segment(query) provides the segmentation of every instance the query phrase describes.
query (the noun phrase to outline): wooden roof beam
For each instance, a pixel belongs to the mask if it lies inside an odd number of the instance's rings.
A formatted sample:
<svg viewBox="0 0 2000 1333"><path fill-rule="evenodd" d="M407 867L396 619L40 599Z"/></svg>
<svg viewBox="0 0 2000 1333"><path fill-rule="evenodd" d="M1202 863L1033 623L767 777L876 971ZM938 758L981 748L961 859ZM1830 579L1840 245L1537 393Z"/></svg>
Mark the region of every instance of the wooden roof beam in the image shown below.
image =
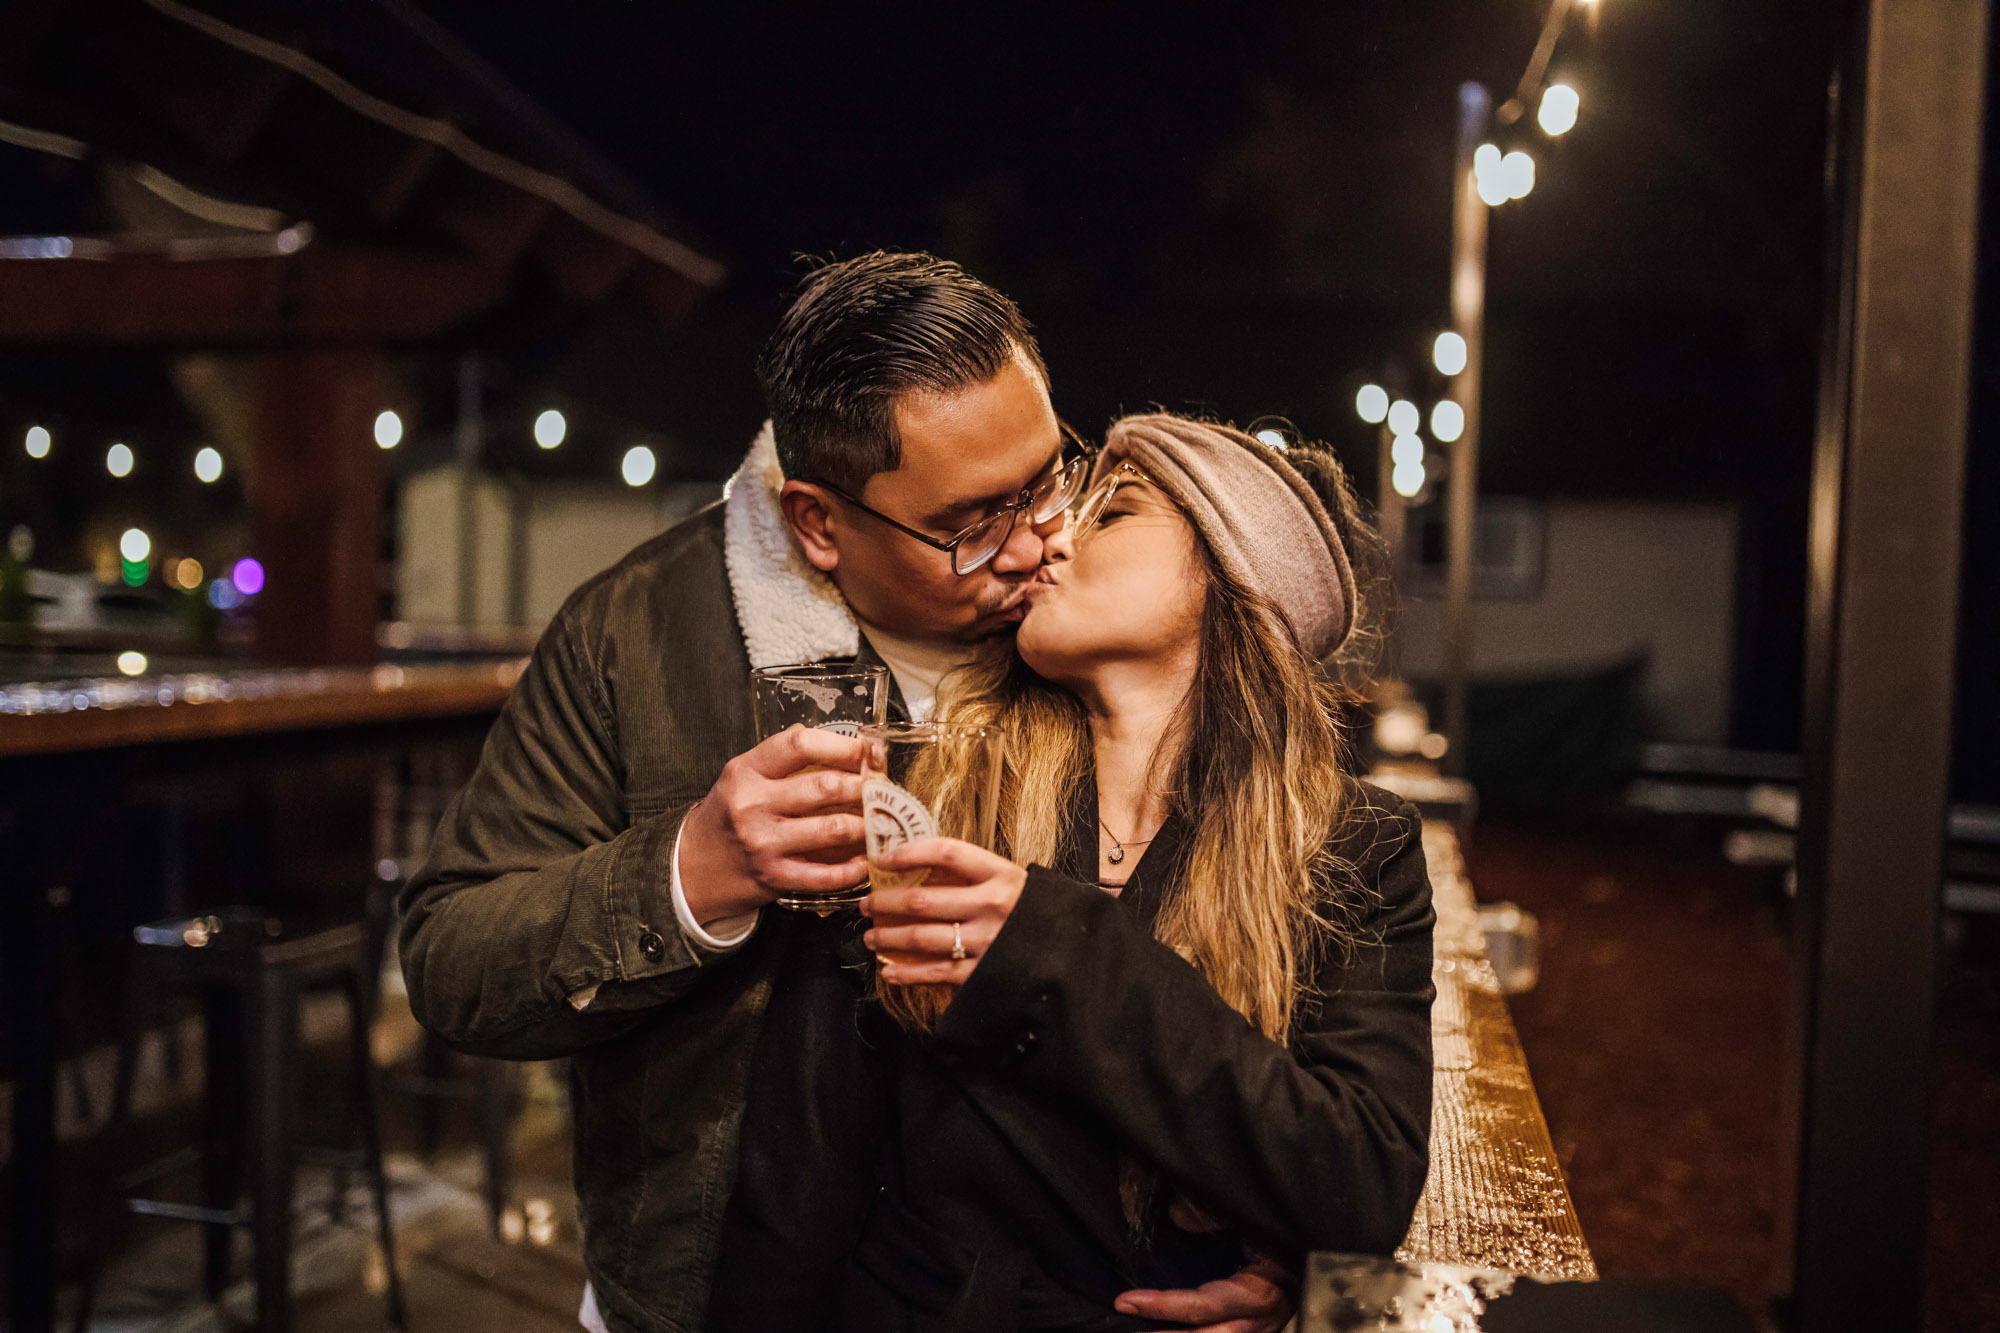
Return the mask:
<svg viewBox="0 0 2000 1333"><path fill-rule="evenodd" d="M476 261L316 245L287 257L179 261L155 255L120 256L108 260L0 259L0 343L156 343L212 345L241 343L396 342L434 337L499 304L510 295L509 274Z"/></svg>

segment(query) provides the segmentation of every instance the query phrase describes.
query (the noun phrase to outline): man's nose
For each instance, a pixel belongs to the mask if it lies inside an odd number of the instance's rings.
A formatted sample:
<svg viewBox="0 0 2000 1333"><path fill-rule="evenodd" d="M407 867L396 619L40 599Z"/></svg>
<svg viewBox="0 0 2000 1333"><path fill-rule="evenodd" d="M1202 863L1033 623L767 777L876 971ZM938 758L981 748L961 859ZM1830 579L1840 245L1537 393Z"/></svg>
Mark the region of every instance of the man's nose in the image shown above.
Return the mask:
<svg viewBox="0 0 2000 1333"><path fill-rule="evenodd" d="M1052 540L1057 540L1066 527L1066 514L1060 513L1044 523L1035 524L1025 521L1026 515L1016 522L1008 540L994 557L992 568L997 575L1032 574L1048 557L1046 549Z"/></svg>
<svg viewBox="0 0 2000 1333"><path fill-rule="evenodd" d="M1074 556L1075 529L1064 514L1053 521L1055 529L1044 538L1043 549L1043 560L1047 563L1058 563L1070 560Z"/></svg>

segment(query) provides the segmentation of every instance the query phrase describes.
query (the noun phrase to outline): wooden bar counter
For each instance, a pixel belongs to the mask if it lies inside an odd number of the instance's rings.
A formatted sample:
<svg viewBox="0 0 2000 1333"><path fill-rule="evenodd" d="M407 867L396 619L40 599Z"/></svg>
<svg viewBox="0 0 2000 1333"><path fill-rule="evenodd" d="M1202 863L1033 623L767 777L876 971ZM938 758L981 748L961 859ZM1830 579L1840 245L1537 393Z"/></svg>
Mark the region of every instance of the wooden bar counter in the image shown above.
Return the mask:
<svg viewBox="0 0 2000 1333"><path fill-rule="evenodd" d="M1435 907L1433 1036L1434 1080L1430 1173L1409 1233L1396 1255L1401 1260L1504 1269L1549 1280L1594 1280L1598 1273L1583 1235L1497 978L1486 956L1484 937L1456 834L1446 822L1426 821L1423 837Z"/></svg>
<svg viewBox="0 0 2000 1333"><path fill-rule="evenodd" d="M0 686L0 759L288 732L323 731L376 724L496 714L525 663L521 661L467 665L380 666L373 668L271 669L135 677L87 678Z"/></svg>
<svg viewBox="0 0 2000 1333"><path fill-rule="evenodd" d="M359 920L379 877L368 821L372 777L420 752L471 755L505 702L526 659L466 663L317 669L260 668L0 682L0 1024L0 1078L12 1082L12 1135L0 1166L10 1181L8 1311L0 1326L27 1333L51 1329L59 1270L56 1075L59 1059L102 1034L124 994L123 962L134 924L238 900L303 914L334 912Z"/></svg>

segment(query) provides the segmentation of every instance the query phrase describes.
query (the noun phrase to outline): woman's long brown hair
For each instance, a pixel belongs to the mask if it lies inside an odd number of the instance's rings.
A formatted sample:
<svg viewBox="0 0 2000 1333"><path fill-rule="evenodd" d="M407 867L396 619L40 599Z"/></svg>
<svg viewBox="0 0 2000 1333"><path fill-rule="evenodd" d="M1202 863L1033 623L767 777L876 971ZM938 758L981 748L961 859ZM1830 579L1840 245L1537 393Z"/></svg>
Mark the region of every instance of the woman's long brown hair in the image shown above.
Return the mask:
<svg viewBox="0 0 2000 1333"><path fill-rule="evenodd" d="M1192 823L1183 870L1162 901L1155 936L1190 962L1225 1000L1271 1039L1284 1043L1313 980L1311 962L1329 945L1344 945L1361 885L1331 851L1337 831L1358 798L1343 722L1368 675L1382 617L1381 548L1337 462L1325 452L1295 448L1286 457L1319 491L1348 545L1360 592L1356 632L1336 662L1316 663L1301 649L1286 618L1271 601L1227 576L1196 533L1207 579L1196 677L1156 752L1153 768L1170 808ZM1020 864L1055 862L1077 783L1091 771L1092 743L1085 711L1073 695L1034 674L1006 644L952 677L940 713L953 721L996 724L1007 732L995 849ZM959 775L918 764L909 781L949 834L970 828L974 795ZM951 988L877 984L886 1009L908 1028L931 1028L951 1001ZM1243 437L1229 428L1188 420L1181 429Z"/></svg>

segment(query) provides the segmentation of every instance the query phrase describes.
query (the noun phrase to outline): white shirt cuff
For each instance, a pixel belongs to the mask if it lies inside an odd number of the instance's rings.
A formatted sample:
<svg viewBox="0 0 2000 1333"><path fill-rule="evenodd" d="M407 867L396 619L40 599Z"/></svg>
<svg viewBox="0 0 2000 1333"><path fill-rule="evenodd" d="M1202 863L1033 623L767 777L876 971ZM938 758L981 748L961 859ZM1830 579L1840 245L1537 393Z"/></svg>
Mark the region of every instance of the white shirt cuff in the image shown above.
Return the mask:
<svg viewBox="0 0 2000 1333"><path fill-rule="evenodd" d="M675 915L682 930L701 946L712 951L727 952L740 947L755 930L760 915L755 911L720 919L713 923L714 931L705 930L695 919L685 897L678 861L680 834L677 830L670 871L670 889Z"/></svg>

